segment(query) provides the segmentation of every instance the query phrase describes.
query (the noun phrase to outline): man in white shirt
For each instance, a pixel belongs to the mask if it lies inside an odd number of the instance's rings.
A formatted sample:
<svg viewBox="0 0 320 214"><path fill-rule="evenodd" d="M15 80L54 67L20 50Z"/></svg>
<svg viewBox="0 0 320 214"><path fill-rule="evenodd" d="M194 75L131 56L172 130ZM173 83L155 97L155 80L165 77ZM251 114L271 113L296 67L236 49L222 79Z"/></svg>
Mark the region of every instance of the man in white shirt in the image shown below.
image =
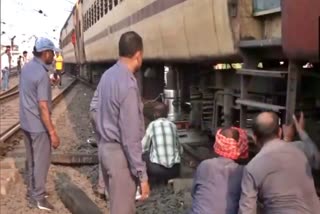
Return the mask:
<svg viewBox="0 0 320 214"><path fill-rule="evenodd" d="M2 82L1 87L3 91L5 91L9 89L9 80L10 64L10 47L7 47L5 53L1 54L1 76Z"/></svg>
<svg viewBox="0 0 320 214"><path fill-rule="evenodd" d="M165 104L161 103L155 107L154 118L155 120L149 124L144 137L142 141L143 154L143 158L146 162L147 166L147 171L150 178L156 182L159 181L166 181L175 177L179 176L180 168L180 164L182 151L182 147L180 144L178 135L176 125L167 119L168 108Z"/></svg>
<svg viewBox="0 0 320 214"><path fill-rule="evenodd" d="M28 53L27 51L23 51L23 55L21 64L21 68L27 63L29 62Z"/></svg>

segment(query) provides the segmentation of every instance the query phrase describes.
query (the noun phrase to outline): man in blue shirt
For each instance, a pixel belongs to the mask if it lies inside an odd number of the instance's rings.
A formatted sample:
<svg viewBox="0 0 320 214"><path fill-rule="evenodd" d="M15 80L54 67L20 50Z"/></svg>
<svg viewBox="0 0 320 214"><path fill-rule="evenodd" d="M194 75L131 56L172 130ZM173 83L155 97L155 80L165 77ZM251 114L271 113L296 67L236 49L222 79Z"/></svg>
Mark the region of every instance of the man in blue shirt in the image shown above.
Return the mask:
<svg viewBox="0 0 320 214"><path fill-rule="evenodd" d="M134 73L138 71L142 65L143 47L142 39L136 32L127 32L122 35L119 42L119 58L118 62L104 73L98 85L98 96L96 121L97 129L100 137L99 148L99 155L102 171L109 195L110 199L110 214L131 214L135 213L135 196L137 183L140 186L142 194L141 200L148 198L150 189L149 191L148 177L146 171L146 166L142 159L142 147L141 143L144 133L144 124L143 107L136 79Z"/></svg>
<svg viewBox="0 0 320 214"><path fill-rule="evenodd" d="M234 127L229 127L218 130L214 146L214 150L218 157L203 161L198 167L195 176L193 184L192 197L193 199L190 214L208 214L212 213L227 214L237 214L238 212L239 201L241 192L241 180L244 166L238 163L248 158L248 143L247 134L244 130Z"/></svg>
<svg viewBox="0 0 320 214"><path fill-rule="evenodd" d="M46 38L38 38L34 47L34 56L33 60L26 64L22 69L19 88L20 106L20 121L21 127L24 132L25 136L26 155L28 168L27 173L28 180L27 185L27 194L29 198L30 205L37 208L50 211L53 210L53 206L45 199L45 184L50 164L51 150L51 145L54 149L58 148L60 141L51 119L52 99L50 80L47 72L53 61L54 51L57 51L52 41Z"/></svg>

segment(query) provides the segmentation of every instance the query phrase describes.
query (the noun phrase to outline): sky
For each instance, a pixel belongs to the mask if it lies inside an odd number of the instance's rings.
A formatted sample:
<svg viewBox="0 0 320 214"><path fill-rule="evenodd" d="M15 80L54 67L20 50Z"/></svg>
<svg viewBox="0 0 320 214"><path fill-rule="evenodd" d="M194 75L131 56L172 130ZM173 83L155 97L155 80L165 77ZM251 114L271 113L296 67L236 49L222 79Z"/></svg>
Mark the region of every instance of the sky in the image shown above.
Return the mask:
<svg viewBox="0 0 320 214"><path fill-rule="evenodd" d="M1 0L1 32L5 31L5 35L1 33L1 44L6 45L10 44L10 38L16 35L15 44L19 45L20 52L26 50L31 52L35 40L33 36L50 38L58 47L60 31L71 12L72 9L77 0ZM38 10L42 10L45 15L39 13Z"/></svg>

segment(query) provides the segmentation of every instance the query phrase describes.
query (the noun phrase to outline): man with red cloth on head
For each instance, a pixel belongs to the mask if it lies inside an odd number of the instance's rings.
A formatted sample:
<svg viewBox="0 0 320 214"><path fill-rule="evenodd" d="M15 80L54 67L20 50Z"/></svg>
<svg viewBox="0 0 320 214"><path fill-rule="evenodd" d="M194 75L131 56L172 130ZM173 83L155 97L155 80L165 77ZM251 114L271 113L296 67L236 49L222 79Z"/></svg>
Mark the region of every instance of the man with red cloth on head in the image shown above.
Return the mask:
<svg viewBox="0 0 320 214"><path fill-rule="evenodd" d="M242 129L234 127L224 128L217 131L214 147L214 152L219 156L217 157L203 161L198 167L195 176L193 184L192 196L193 200L190 214L210 214L214 213L225 214L238 214L239 203L241 192L241 180L244 167L236 162L249 158L248 157L248 142L247 133Z"/></svg>

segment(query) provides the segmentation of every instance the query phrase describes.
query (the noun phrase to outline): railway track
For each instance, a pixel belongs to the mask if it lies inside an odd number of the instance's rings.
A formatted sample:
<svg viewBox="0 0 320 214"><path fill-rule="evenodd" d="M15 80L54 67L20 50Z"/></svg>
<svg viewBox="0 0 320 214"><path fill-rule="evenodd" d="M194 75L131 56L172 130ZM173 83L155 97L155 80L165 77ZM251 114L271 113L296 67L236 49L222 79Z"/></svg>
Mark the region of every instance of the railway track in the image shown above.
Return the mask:
<svg viewBox="0 0 320 214"><path fill-rule="evenodd" d="M3 103L9 99L11 99L17 96L18 96L19 92L18 85L15 86L9 90L5 92L0 95L0 104Z"/></svg>
<svg viewBox="0 0 320 214"><path fill-rule="evenodd" d="M18 86L16 86L9 91L4 94L3 93L0 97L0 102L3 108L1 108L1 119L3 122L3 126L1 126L0 131L0 143L3 143L18 132L20 129L20 123L18 115L19 102L18 95L19 93ZM78 80L74 79L73 79L62 90L57 92L55 90L53 93L53 108L57 104L72 87L76 82ZM12 111L10 112L7 111Z"/></svg>

